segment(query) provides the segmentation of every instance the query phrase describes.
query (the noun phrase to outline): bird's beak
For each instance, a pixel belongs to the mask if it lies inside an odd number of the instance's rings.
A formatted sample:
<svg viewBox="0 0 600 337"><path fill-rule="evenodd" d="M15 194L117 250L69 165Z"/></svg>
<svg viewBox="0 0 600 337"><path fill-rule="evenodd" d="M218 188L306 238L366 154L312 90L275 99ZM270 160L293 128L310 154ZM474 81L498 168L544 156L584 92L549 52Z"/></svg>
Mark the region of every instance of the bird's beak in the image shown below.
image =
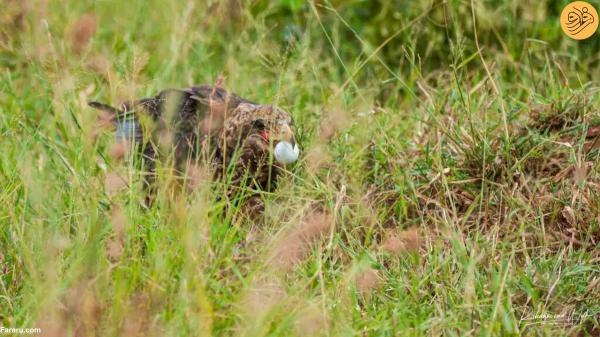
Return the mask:
<svg viewBox="0 0 600 337"><path fill-rule="evenodd" d="M293 148L296 144L295 143L295 138L290 126L287 124L285 124L281 126L281 135L280 140L289 142L292 146Z"/></svg>

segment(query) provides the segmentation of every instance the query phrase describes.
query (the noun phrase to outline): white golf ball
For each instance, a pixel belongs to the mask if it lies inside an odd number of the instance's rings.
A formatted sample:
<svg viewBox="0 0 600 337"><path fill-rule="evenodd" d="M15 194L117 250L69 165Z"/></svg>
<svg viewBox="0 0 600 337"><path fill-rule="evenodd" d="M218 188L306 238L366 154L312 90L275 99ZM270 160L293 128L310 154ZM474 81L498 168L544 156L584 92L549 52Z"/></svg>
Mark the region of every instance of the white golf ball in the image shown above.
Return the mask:
<svg viewBox="0 0 600 337"><path fill-rule="evenodd" d="M297 145L292 146L289 142L285 141L279 141L275 147L274 152L274 156L277 161L283 164L289 164L294 162L298 159L299 155L299 149Z"/></svg>

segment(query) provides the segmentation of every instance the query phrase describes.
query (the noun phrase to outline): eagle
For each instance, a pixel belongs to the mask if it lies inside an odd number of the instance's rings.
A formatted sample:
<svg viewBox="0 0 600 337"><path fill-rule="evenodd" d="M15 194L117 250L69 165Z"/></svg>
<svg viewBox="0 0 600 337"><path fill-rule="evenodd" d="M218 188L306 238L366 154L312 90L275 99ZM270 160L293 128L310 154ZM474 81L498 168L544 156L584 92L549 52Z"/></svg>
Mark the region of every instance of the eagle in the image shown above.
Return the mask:
<svg viewBox="0 0 600 337"><path fill-rule="evenodd" d="M201 161L208 163L217 179L227 177L232 189L239 187L247 187L268 191L274 190L281 170L298 159L300 151L293 130L293 120L288 112L274 105L255 103L217 86L200 85L181 89L169 89L159 92L156 96L123 102L117 107L94 101L87 103L93 108L108 112L116 130L115 139L129 142L140 156L144 170L148 172L145 184L149 187L153 185L156 163L160 152L157 146L156 132L148 131L143 122L144 118L150 119L153 130L168 130L172 136L173 157L176 170L183 173L189 163Z"/></svg>

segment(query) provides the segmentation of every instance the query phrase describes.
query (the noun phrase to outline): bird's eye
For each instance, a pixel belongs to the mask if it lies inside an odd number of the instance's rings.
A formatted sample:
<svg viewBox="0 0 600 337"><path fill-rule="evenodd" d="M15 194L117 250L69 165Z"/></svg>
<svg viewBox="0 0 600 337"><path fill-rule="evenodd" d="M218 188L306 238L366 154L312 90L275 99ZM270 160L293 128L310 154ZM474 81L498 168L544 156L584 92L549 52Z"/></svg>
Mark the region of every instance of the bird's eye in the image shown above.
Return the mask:
<svg viewBox="0 0 600 337"><path fill-rule="evenodd" d="M263 129L265 128L265 124L264 120L260 119L258 119L253 121L253 128L259 129Z"/></svg>

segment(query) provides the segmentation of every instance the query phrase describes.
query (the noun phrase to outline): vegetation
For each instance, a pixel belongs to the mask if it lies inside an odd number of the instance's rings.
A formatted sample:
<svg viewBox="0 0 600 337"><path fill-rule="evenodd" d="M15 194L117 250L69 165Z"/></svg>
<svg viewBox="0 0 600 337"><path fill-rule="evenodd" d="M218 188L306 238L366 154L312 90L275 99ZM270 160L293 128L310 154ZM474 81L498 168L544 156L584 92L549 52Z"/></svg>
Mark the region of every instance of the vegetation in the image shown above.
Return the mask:
<svg viewBox="0 0 600 337"><path fill-rule="evenodd" d="M92 1L4 0L0 18L0 327L41 327L43 336L194 336L217 335L274 336L402 335L411 336L597 336L600 332L600 114L599 105L600 41L598 33L584 41L571 40L562 32L557 18L567 1L318 1L278 0L168 1L164 0ZM279 105L293 115L302 159L288 170L276 191L260 193L266 208L259 220L246 217L238 201L224 198L225 187L203 174L192 177L190 190L166 163L160 167L156 202L146 206L141 173L114 144L114 136L87 102L94 99L113 103L153 95L165 88L217 82L222 75L224 87L252 100Z"/></svg>

